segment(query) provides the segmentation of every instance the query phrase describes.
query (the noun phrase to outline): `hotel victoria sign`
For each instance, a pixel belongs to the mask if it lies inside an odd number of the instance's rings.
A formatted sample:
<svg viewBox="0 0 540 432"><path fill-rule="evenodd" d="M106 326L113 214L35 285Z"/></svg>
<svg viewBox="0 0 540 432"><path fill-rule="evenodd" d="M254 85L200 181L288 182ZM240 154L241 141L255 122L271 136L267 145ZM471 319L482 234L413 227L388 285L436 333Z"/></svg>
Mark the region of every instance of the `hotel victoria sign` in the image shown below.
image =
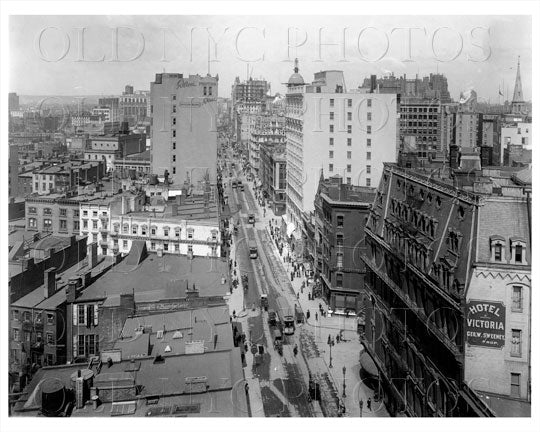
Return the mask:
<svg viewBox="0 0 540 432"><path fill-rule="evenodd" d="M505 305L501 302L492 302L471 300L467 303L466 324L467 343L472 346L479 346L493 348L503 348L505 341Z"/></svg>

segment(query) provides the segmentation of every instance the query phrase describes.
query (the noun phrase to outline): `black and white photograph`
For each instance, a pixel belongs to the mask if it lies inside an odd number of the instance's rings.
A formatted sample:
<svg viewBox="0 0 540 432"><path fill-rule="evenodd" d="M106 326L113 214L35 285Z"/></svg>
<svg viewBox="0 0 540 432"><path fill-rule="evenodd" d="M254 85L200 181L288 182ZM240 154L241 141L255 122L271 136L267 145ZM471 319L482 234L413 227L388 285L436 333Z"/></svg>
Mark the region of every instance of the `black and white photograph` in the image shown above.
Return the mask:
<svg viewBox="0 0 540 432"><path fill-rule="evenodd" d="M2 295L1 430L151 430L192 427L203 430L248 428L396 430L537 430L539 405L532 395L534 375L538 380L537 298L532 296L533 170L533 97L538 97L540 5L532 1L510 2L301 2L20 2L2 1L1 26L2 149L9 182L3 183L7 252L2 261L9 285Z"/></svg>

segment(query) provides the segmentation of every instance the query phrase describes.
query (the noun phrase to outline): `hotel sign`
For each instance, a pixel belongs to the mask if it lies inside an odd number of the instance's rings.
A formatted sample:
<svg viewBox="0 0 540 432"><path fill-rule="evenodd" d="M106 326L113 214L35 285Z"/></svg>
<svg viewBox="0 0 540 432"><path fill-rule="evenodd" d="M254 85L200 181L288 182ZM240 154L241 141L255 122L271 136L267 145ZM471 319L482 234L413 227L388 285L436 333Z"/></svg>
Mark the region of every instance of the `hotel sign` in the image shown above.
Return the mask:
<svg viewBox="0 0 540 432"><path fill-rule="evenodd" d="M505 341L505 305L501 302L492 302L471 300L467 303L466 316L466 326L467 344L474 346L479 346L493 348L503 348Z"/></svg>

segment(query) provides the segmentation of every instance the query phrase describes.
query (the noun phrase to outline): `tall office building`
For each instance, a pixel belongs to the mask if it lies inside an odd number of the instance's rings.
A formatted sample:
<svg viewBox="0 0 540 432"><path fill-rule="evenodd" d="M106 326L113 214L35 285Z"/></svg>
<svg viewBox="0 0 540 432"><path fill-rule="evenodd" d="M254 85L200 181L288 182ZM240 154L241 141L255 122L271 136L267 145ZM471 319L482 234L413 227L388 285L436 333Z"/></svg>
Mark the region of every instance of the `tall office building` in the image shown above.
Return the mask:
<svg viewBox="0 0 540 432"><path fill-rule="evenodd" d="M18 97L17 93L9 93L8 108L9 111L18 111L20 108L19 99L19 95Z"/></svg>
<svg viewBox="0 0 540 432"><path fill-rule="evenodd" d="M392 94L381 94L362 89L347 92L343 71L323 71L316 73L313 83L305 84L296 62L294 72L287 83L286 108L287 178L287 231L295 233L295 237L299 238L308 216L314 209L314 201L321 173L325 178L339 174L345 183L362 186L376 186L383 171L383 162L396 162L397 120L396 96Z"/></svg>
<svg viewBox="0 0 540 432"><path fill-rule="evenodd" d="M217 109L218 77L193 75L185 78L180 73L162 73L156 75L155 82L152 82L150 91L152 124L151 165L153 173L162 176L166 170L174 185L180 185L186 182L194 185L208 177L211 184L217 180Z"/></svg>

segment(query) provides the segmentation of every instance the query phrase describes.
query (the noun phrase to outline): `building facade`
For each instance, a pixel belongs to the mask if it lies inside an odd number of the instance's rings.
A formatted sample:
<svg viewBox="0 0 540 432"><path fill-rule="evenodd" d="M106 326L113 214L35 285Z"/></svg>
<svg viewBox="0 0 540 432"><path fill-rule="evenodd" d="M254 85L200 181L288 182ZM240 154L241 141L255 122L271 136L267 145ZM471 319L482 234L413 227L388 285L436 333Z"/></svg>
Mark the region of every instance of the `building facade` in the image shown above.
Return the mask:
<svg viewBox="0 0 540 432"><path fill-rule="evenodd" d="M286 177L287 173L286 162L286 148L284 144L265 143L260 146L260 172L259 176L261 181L261 186L265 197L271 206L274 214L281 216L285 213L286 203L286 188L287 184Z"/></svg>
<svg viewBox="0 0 540 432"><path fill-rule="evenodd" d="M327 71L316 73L313 83L306 85L296 66L295 72L289 79L286 105L287 178L287 223L295 226L294 233L299 232L304 224L304 215L314 211L313 204L318 185L321 169L325 178L337 174L341 176L347 184L372 187L377 184L383 169L383 162L392 162L397 160L397 100L394 94L347 92L342 71Z"/></svg>
<svg viewBox="0 0 540 432"><path fill-rule="evenodd" d="M316 253L314 257L315 276L321 286L322 294L327 301L330 313L339 314L357 314L363 306L364 276L365 268L360 256L363 249L364 227L368 214L375 196L375 189L366 187L343 184L341 177L336 176L325 180L321 178L315 201L315 249Z"/></svg>
<svg viewBox="0 0 540 432"><path fill-rule="evenodd" d="M151 84L152 116L151 163L153 173L162 175L166 169L170 175L170 179L174 184L181 185L185 182L195 184L208 178L215 185L217 174L217 109L218 77L191 75L185 79L182 74L169 73L157 74L155 81Z"/></svg>

